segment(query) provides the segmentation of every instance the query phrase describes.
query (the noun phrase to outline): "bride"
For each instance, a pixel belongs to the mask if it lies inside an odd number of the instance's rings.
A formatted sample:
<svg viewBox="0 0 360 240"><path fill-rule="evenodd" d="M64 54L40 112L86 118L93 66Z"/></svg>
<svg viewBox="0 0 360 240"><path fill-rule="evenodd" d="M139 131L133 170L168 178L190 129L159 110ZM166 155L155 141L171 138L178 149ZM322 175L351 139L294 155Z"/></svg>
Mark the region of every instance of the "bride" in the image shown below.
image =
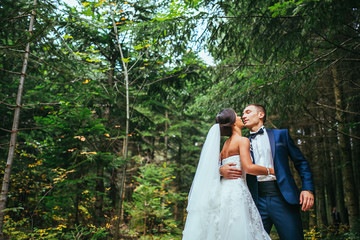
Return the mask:
<svg viewBox="0 0 360 240"><path fill-rule="evenodd" d="M246 184L246 174L263 175L274 174L274 169L256 165L252 163L250 155L250 140L241 136L241 130L244 125L241 118L231 109L223 109L216 117L216 122L209 131L203 147L197 169L188 198L187 217L183 234L183 240L253 240L271 239L264 229L260 215L253 200ZM219 171L220 164L226 164L229 163L235 163L236 167L246 172L241 178L235 179L229 179L221 178ZM230 136L224 144L220 154L220 136Z"/></svg>

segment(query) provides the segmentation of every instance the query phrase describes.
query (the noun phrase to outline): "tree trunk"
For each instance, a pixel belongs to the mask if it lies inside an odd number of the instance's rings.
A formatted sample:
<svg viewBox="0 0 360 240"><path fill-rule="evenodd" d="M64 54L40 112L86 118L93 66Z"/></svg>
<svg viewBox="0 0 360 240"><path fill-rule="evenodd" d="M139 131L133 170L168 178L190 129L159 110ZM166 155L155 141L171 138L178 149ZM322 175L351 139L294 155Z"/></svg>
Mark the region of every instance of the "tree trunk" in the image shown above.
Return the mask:
<svg viewBox="0 0 360 240"><path fill-rule="evenodd" d="M325 172L323 177L324 181L325 189L325 197L326 195L325 202L326 202L325 207L327 218L327 224L334 224L331 213L332 208L336 205L336 198L334 189L335 183L334 181L335 177L335 171L334 167L333 160L330 156L329 149L329 143L328 138L329 137L324 134L324 130L320 124L319 125L319 132L321 136L322 140L323 151L322 152L318 152L319 155L323 154L324 162L323 168ZM324 113L318 113L320 114L318 115L322 114Z"/></svg>
<svg viewBox="0 0 360 240"><path fill-rule="evenodd" d="M342 223L347 224L348 224L348 216L346 208L344 199L345 199L344 194L343 181L342 176L341 174L342 170L340 166L340 158L338 153L338 149L336 148L337 149L333 149L331 153L334 164L335 174L335 179L336 185L335 183L336 191L336 206L340 214L341 219ZM335 137L333 143L335 147L338 143L336 138Z"/></svg>
<svg viewBox="0 0 360 240"><path fill-rule="evenodd" d="M110 191L111 205L112 209L116 210L118 199L119 196L117 191L118 189L116 182L117 180L117 171L114 167L114 169L112 169L110 180Z"/></svg>
<svg viewBox="0 0 360 240"><path fill-rule="evenodd" d="M168 110L165 111L165 116L166 120L165 121L164 138L164 161L167 162L168 156L167 151L168 153L168 134L167 136L168 128Z"/></svg>
<svg viewBox="0 0 360 240"><path fill-rule="evenodd" d="M326 174L324 170L329 168L324 167L328 165L327 156L322 132L322 128L320 124L318 124L317 129L316 135L317 137L315 141L316 143L316 148L315 155L316 153L318 159L318 163L316 165L319 167L318 172L319 176L317 177L321 180L317 183L318 189L316 192L317 203L317 207L318 213L317 211L318 226L324 225L328 225L328 221L326 207L327 209L326 200L325 188L326 180Z"/></svg>
<svg viewBox="0 0 360 240"><path fill-rule="evenodd" d="M103 198L105 190L104 181L103 176L104 178L104 167L100 166L98 166L97 173L96 184L95 189L96 193L95 200L95 205L94 224L97 226L102 226L104 218L103 209ZM97 165L102 165L100 164L99 164Z"/></svg>
<svg viewBox="0 0 360 240"><path fill-rule="evenodd" d="M74 218L75 224L75 225L79 225L80 221L79 220L79 203L80 199L79 194L79 187L77 183L76 185L76 194L74 204L74 211L75 215L74 213L75 220Z"/></svg>
<svg viewBox="0 0 360 240"><path fill-rule="evenodd" d="M3 221L4 217L4 213L3 211L6 207L6 203L9 185L11 172L14 156L16 144L16 137L18 132L18 128L20 115L22 95L27 67L30 49L30 41L26 45L26 46L23 64L18 89L13 123L11 134L9 150L7 161L5 169L0 198L0 233L2 236ZM31 15L29 27L28 31L30 36L32 34L35 18L35 9L33 9ZM34 0L33 5L36 6L38 0Z"/></svg>
<svg viewBox="0 0 360 240"><path fill-rule="evenodd" d="M115 239L120 239L119 233L120 229L120 218L122 210L122 202L124 193L122 192L125 190L124 186L126 174L126 170L128 154L128 148L129 126L129 76L127 67L127 63L125 61L121 45L119 40L118 31L115 20L114 16L114 12L112 8L112 4L110 4L110 8L115 37L116 39L116 45L120 54L122 65L123 66L124 82L126 93L126 127L125 131L124 148L124 161L125 159L124 165L122 171L122 177L120 193L119 204L117 214L117 220L115 232Z"/></svg>
<svg viewBox="0 0 360 240"><path fill-rule="evenodd" d="M314 136L312 133L312 129L308 128L310 127L305 127L302 132L304 136L311 136L305 140L302 146L303 149L307 149L307 153L303 152L307 157L309 162L312 167L315 185L315 193L318 190L317 185L318 187L317 182L318 184L317 178L321 176L319 173L319 169L317 168L318 164L314 164L313 165L314 159L316 163L319 157L315 155L317 145L313 145L315 144L312 140ZM309 210L308 215L309 222L308 224L308 228L312 228L312 227L317 225L317 208L318 208L317 204L319 199L316 198L315 201L313 208ZM291 164L291 168L294 173L294 177L295 181L299 184L301 183L301 179L295 168L293 164ZM290 128L292 132L296 132L296 130L291 127L292 128ZM315 152L314 154L314 150L315 148ZM297 141L296 139L295 142Z"/></svg>
<svg viewBox="0 0 360 240"><path fill-rule="evenodd" d="M355 194L355 183L352 168L352 164L351 155L349 150L350 142L347 136L344 135L343 132L347 132L345 122L346 124L346 120L344 114L339 110L343 108L343 97L337 70L335 65L332 69L334 85L334 90L336 109L336 118L338 125L338 129L340 133L338 135L339 142L340 158L342 169L342 174L343 184L345 196L345 202L348 210L349 216L349 221L351 230L356 229L357 221L359 217L359 210L358 205L357 198Z"/></svg>
<svg viewBox="0 0 360 240"><path fill-rule="evenodd" d="M182 133L182 129L180 126L179 131L180 136L178 139L178 154L176 162L178 167L177 168L176 177L175 181L176 181L177 188L179 192L187 192L190 190L188 189L184 189L183 184L184 183L183 174L181 170L183 165L184 165L184 161L182 155L183 148L182 143L182 138L183 140ZM184 217L186 210L186 204L188 204L183 201L177 201L176 204L176 209L177 209L174 215L176 220L184 223ZM181 211L178 210L181 209Z"/></svg>
<svg viewBox="0 0 360 240"><path fill-rule="evenodd" d="M118 189L119 189L116 183L117 183L118 172L116 168L117 167L114 167L111 172L110 183L110 192L111 206L113 210L117 209L117 205L119 197L118 193ZM112 87L114 83L113 78L114 80L115 69L116 65L116 61L117 55L116 57L115 54L109 58L111 58L110 70L108 72L109 75L108 82L109 87ZM103 116L103 118L108 120L109 122L110 120L110 107L106 107ZM111 39L109 44L110 46L111 44Z"/></svg>
<svg viewBox="0 0 360 240"><path fill-rule="evenodd" d="M315 148L315 153L314 159L317 160L317 164L314 164L313 170L314 176L315 187L316 197L315 201L316 205L316 216L317 226L327 225L327 221L325 209L325 194L324 190L323 161L323 154L319 154L321 151L320 144L321 143L317 142L313 145Z"/></svg>
<svg viewBox="0 0 360 240"><path fill-rule="evenodd" d="M352 139L352 152L353 166L353 170L355 181L357 191L356 195L359 196L360 194L360 171L359 173L360 165L360 140L353 138ZM360 122L359 115L353 115L352 117L352 121L355 125L352 130L351 134L356 136L360 136L360 125L357 124ZM360 108L359 104L354 104L352 111L353 112L360 113ZM359 203L360 204L360 200ZM360 205L359 206L360 209Z"/></svg>

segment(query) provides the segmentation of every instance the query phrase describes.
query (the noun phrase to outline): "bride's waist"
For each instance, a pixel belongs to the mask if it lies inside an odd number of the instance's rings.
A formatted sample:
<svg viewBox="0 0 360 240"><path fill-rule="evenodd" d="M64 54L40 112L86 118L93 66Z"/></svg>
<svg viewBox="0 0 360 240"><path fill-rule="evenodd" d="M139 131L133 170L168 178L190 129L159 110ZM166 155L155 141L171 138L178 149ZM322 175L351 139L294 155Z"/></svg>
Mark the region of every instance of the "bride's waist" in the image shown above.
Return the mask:
<svg viewBox="0 0 360 240"><path fill-rule="evenodd" d="M241 164L240 165L240 161L234 161L230 159L231 160L224 159L226 160L222 160L222 163L223 165L231 163L232 164L236 164L231 166L231 167L236 168L240 168Z"/></svg>
<svg viewBox="0 0 360 240"><path fill-rule="evenodd" d="M244 175L243 177L235 179L228 179L223 177L221 180L222 184L224 182L234 182L239 181L246 182L246 179Z"/></svg>

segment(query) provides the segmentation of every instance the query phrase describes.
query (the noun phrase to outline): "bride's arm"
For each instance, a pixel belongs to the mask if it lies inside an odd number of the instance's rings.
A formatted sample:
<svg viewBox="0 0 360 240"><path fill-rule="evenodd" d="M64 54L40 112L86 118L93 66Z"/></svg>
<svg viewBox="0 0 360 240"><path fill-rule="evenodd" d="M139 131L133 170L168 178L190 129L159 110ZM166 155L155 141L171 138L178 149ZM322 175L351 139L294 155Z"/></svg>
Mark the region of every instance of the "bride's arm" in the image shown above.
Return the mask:
<svg viewBox="0 0 360 240"><path fill-rule="evenodd" d="M269 174L271 175L275 175L274 170L273 168L268 168L254 164L253 163L250 156L250 143L249 139L243 137L239 139L239 148L241 164L242 168L247 174L256 175L268 175L268 170L266 169L269 169Z"/></svg>

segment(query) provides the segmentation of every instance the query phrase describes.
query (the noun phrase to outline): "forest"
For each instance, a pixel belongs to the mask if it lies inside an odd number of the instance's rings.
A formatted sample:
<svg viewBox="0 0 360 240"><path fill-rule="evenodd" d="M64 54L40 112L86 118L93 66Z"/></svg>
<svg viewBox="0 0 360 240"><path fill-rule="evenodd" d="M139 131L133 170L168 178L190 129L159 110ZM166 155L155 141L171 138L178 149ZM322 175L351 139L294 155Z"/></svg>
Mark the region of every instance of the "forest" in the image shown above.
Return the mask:
<svg viewBox="0 0 360 240"><path fill-rule="evenodd" d="M288 0L282 1L225 0L0 0L0 164L1 188L0 205L0 239L180 239L185 224L187 199L207 131L215 122L215 116L222 108L232 108L240 115L247 104L256 103L264 105L267 111L266 127L278 129L286 128L309 162L313 173L315 188L315 203L311 211L301 212L305 239L360 239L360 229L360 4L359 0ZM292 165L295 181L301 187L300 177ZM279 239L274 227L271 233L271 239ZM248 136L250 131L243 128L243 135Z"/></svg>

